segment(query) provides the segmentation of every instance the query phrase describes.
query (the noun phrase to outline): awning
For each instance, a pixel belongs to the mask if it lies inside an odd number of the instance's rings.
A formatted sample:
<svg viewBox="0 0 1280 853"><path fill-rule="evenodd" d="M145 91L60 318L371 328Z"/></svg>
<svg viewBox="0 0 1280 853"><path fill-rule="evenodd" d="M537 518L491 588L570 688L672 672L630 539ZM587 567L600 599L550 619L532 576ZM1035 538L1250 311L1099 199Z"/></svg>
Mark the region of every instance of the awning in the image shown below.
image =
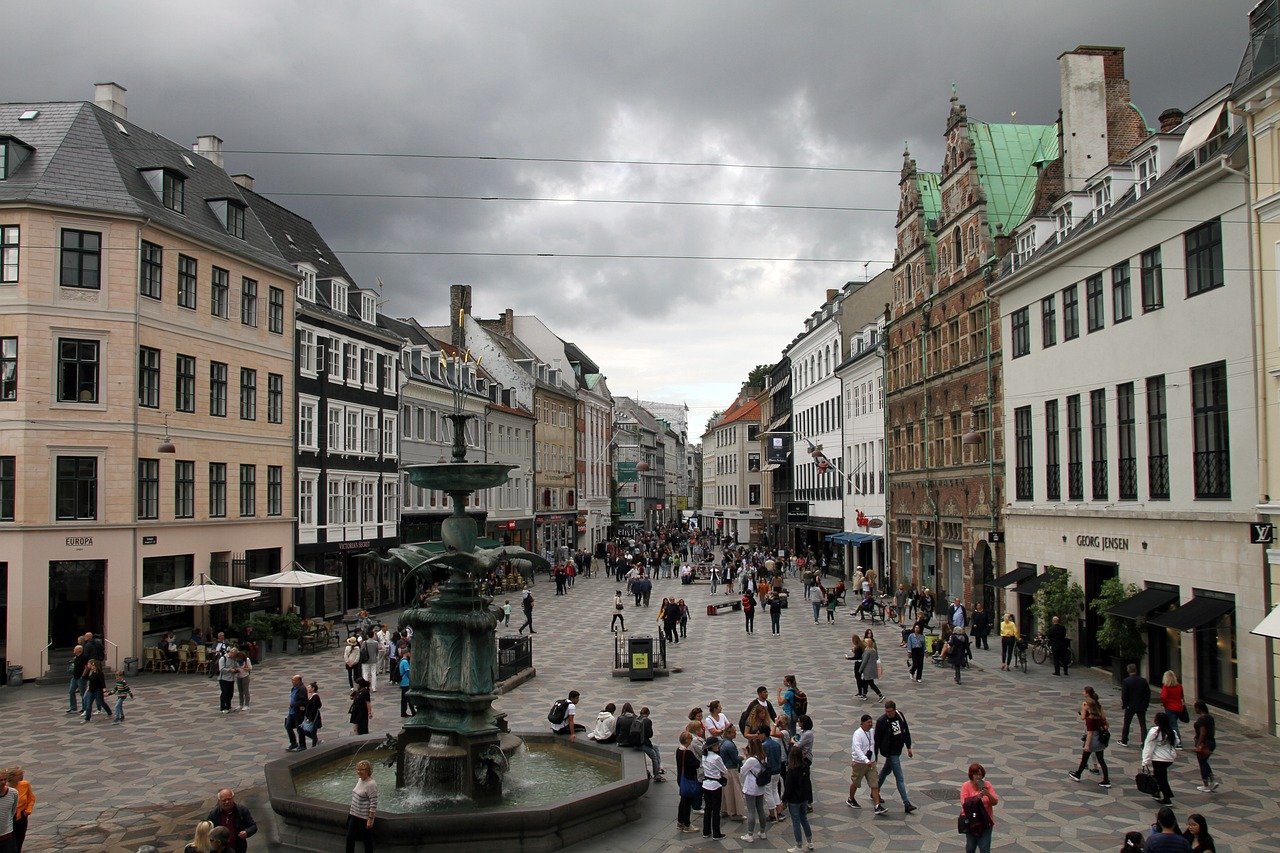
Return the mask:
<svg viewBox="0 0 1280 853"><path fill-rule="evenodd" d="M1049 576L1054 569L1049 569L1044 572L1029 579L1017 586L1014 590L1016 594L1029 596L1033 595Z"/></svg>
<svg viewBox="0 0 1280 853"><path fill-rule="evenodd" d="M840 533L831 534L826 537L826 541L846 544L859 545L865 542L882 539L881 535L858 532L838 532Z"/></svg>
<svg viewBox="0 0 1280 853"><path fill-rule="evenodd" d="M1035 575L1035 567L1020 566L1011 571L1006 573L995 580L992 585L997 588L1006 588L1018 584Z"/></svg>
<svg viewBox="0 0 1280 853"><path fill-rule="evenodd" d="M1276 606L1250 633L1266 637L1280 639L1280 606Z"/></svg>
<svg viewBox="0 0 1280 853"><path fill-rule="evenodd" d="M1184 134L1178 148L1175 160L1180 158L1205 144L1225 107L1225 103L1221 103L1216 107L1211 109L1192 122Z"/></svg>
<svg viewBox="0 0 1280 853"><path fill-rule="evenodd" d="M1235 608L1234 600L1196 596L1189 601L1171 611L1156 616L1149 620L1149 624L1181 631L1192 631L1210 624Z"/></svg>
<svg viewBox="0 0 1280 853"><path fill-rule="evenodd" d="M1163 607L1177 600L1178 594L1170 590L1149 588L1119 602L1107 610L1107 614L1133 620L1144 619L1153 611Z"/></svg>
<svg viewBox="0 0 1280 853"><path fill-rule="evenodd" d="M840 533L831 534L826 537L826 542L834 542L844 544L850 543L852 540L851 538L853 534L846 532L838 532Z"/></svg>

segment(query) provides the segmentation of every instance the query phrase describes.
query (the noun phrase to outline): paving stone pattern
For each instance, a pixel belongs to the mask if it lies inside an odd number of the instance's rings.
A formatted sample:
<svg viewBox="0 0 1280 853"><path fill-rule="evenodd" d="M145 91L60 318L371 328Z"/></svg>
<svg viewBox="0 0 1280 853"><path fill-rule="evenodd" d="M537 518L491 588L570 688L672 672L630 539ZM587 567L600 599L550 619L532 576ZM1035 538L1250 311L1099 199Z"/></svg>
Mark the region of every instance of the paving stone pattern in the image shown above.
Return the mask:
<svg viewBox="0 0 1280 853"><path fill-rule="evenodd" d="M496 702L516 729L545 730L547 708L570 689L581 691L580 720L588 725L607 701L649 705L664 762L670 762L688 710L719 698L734 722L761 683L775 695L785 674L796 674L816 727L814 841L819 850L952 851L965 849L955 830L958 787L971 760L983 763L1000 797L994 847L1003 853L1118 850L1124 831L1144 828L1153 821L1156 805L1133 788L1139 750L1118 747L1119 698L1106 673L1077 668L1065 679L1032 662L1029 674L999 672L998 650L980 651L958 687L949 670L926 664L924 684L909 682L895 626L877 627L885 674L879 685L909 718L916 757L904 760L910 794L920 811L906 815L889 778L885 791L890 814L873 818L864 788L861 812L846 807L849 738L860 713L880 714L879 703L855 700L851 663L844 659L852 630L867 627L841 608L836 625L816 624L804 604L783 611L781 636L771 636L767 615L759 614L754 635L745 634L740 612L707 617L708 586L656 580L651 608L637 608L624 595L628 630L656 636L658 605L664 595L683 596L692 612L686 641L668 648L669 662L683 671L646 683L613 677L612 579L582 579L563 597L544 579L536 585L534 662L538 675ZM22 763L39 797L26 850L131 853L144 842L178 852L223 786L232 786L260 818L268 809L263 793L263 762L285 754L284 712L291 673L318 680L326 706L322 739L354 737L345 721L347 685L338 650L310 656L271 656L254 671L252 711L220 716L216 681L184 674L139 675L123 726L97 714L89 725L66 713L65 687L37 686L0 690L0 765ZM1216 769L1224 784L1212 795L1199 793L1194 755L1185 751L1170 772L1179 819L1192 811L1204 812L1222 853L1280 850L1280 811L1274 791L1280 744L1220 717ZM790 824L771 825L766 840L743 844L739 824L726 821L727 840L712 841L676 831L677 786L672 782L653 786L643 802L643 819L570 849L581 852L654 853L703 850L782 850L793 845ZM1086 683L1098 688L1117 732L1108 756L1115 788L1099 789L1095 776L1077 784L1065 775L1077 765L1079 743L1078 696ZM373 741L398 728L398 692L383 681L374 697ZM251 852L274 849L264 831L251 842Z"/></svg>

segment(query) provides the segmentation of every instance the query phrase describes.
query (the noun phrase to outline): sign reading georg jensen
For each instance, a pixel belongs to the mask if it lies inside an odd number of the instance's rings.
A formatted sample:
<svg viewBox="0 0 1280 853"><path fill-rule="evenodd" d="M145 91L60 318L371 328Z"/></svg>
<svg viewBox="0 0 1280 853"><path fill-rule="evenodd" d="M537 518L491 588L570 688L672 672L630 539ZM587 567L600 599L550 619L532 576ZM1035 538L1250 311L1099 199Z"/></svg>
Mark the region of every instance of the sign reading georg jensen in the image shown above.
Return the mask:
<svg viewBox="0 0 1280 853"><path fill-rule="evenodd" d="M1125 537L1115 537L1081 534L1076 537L1076 544L1080 547L1099 549L1106 551L1112 550L1119 551L1129 551L1129 539Z"/></svg>

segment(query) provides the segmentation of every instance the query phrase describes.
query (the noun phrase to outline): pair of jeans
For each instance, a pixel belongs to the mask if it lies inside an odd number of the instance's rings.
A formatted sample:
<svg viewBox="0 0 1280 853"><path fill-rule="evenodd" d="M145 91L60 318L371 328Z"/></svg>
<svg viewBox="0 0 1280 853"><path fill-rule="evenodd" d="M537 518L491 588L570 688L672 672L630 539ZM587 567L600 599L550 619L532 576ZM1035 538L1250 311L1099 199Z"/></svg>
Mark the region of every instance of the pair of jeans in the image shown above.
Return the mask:
<svg viewBox="0 0 1280 853"><path fill-rule="evenodd" d="M103 713L110 714L113 712L105 703L104 692L100 690L88 690L85 697L84 712L84 720L90 720L95 704Z"/></svg>
<svg viewBox="0 0 1280 853"><path fill-rule="evenodd" d="M119 696L116 700L114 712L114 719L117 721L121 721L125 720L124 709L125 696Z"/></svg>
<svg viewBox="0 0 1280 853"><path fill-rule="evenodd" d="M677 821L678 826L685 827L691 826L691 816L695 798L682 795L679 798Z"/></svg>
<svg viewBox="0 0 1280 853"><path fill-rule="evenodd" d="M776 614L770 613L771 625L771 630L772 634L780 634L780 613Z"/></svg>
<svg viewBox="0 0 1280 853"><path fill-rule="evenodd" d="M71 676L68 689L69 712L82 712L81 701L84 691L84 686L79 678Z"/></svg>
<svg viewBox="0 0 1280 853"><path fill-rule="evenodd" d="M976 837L970 835L966 835L966 853L990 853L992 840L993 828L988 828L983 835Z"/></svg>
<svg viewBox="0 0 1280 853"><path fill-rule="evenodd" d="M923 647L910 649L911 659L911 676L918 680L922 680L925 651Z"/></svg>
<svg viewBox="0 0 1280 853"><path fill-rule="evenodd" d="M347 853L355 853L355 843L358 838L362 841L365 853L373 853L373 829L367 826L367 819L348 814L347 819L347 828L345 849Z"/></svg>
<svg viewBox="0 0 1280 853"><path fill-rule="evenodd" d="M646 745L641 745L636 748L646 754L649 758L651 762L653 775L656 777L659 773L661 769L661 763L658 749L651 743Z"/></svg>
<svg viewBox="0 0 1280 853"><path fill-rule="evenodd" d="M745 627L747 633L752 633L754 626L754 610L744 610L745 618Z"/></svg>
<svg viewBox="0 0 1280 853"><path fill-rule="evenodd" d="M612 617L610 626L610 630L614 631L615 625L620 624L623 631L625 632L625 618L622 612L615 612Z"/></svg>
<svg viewBox="0 0 1280 853"><path fill-rule="evenodd" d="M297 737L301 733L300 726L303 718L291 712L286 715L285 724L285 729L290 741L290 746L297 747L306 748L305 737Z"/></svg>
<svg viewBox="0 0 1280 853"><path fill-rule="evenodd" d="M250 678L246 677L242 677L236 679L236 691L238 698L238 707L244 709L250 707Z"/></svg>
<svg viewBox="0 0 1280 853"><path fill-rule="evenodd" d="M1179 728L1180 719L1177 712L1171 711L1166 708L1165 711L1168 721L1170 727L1173 732L1175 739L1175 743L1180 749L1181 745L1181 740Z"/></svg>
<svg viewBox="0 0 1280 853"><path fill-rule="evenodd" d="M796 847L801 847L804 843L812 841L812 831L807 816L808 804L789 802L787 806L792 823L793 834L796 842Z"/></svg>
<svg viewBox="0 0 1280 853"><path fill-rule="evenodd" d="M746 825L745 834L749 835L755 833L757 824L761 833L765 832L767 825L767 820L764 805L764 794L744 794L746 817Z"/></svg>
<svg viewBox="0 0 1280 853"><path fill-rule="evenodd" d="M879 788L883 789L883 784L888 775L892 773L895 779L897 790L904 806L910 805L909 797L901 764L901 754L896 755L884 755L884 765L879 772L877 783Z"/></svg>
<svg viewBox="0 0 1280 853"><path fill-rule="evenodd" d="M717 837L722 834L721 825L721 805L723 793L723 786L713 789L704 789L703 806L703 828L702 833L704 837Z"/></svg>
<svg viewBox="0 0 1280 853"><path fill-rule="evenodd" d="M401 697L401 716L412 715L416 715L416 710L409 698L408 693L409 685L400 685Z"/></svg>
<svg viewBox="0 0 1280 853"><path fill-rule="evenodd" d="M1001 636L1001 658L1003 666L1012 667L1014 658L1015 638Z"/></svg>
<svg viewBox="0 0 1280 853"><path fill-rule="evenodd" d="M820 613L822 606L822 602L811 602L813 610L813 619L816 625L820 620Z"/></svg>
<svg viewBox="0 0 1280 853"><path fill-rule="evenodd" d="M1196 757L1200 774L1205 785L1210 785L1213 780L1213 775L1208 756L1202 756L1197 753Z"/></svg>

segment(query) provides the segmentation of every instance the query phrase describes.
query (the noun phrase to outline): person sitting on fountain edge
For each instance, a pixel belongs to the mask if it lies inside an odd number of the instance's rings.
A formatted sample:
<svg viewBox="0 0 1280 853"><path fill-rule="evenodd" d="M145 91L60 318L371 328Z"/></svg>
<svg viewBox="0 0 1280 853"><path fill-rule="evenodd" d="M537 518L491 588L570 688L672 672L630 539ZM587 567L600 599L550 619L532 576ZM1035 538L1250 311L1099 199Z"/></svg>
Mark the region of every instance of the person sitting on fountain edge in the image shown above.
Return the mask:
<svg viewBox="0 0 1280 853"><path fill-rule="evenodd" d="M560 706L563 701L564 707L553 707L549 720L553 734L559 735L568 734L570 741L576 741L576 732L586 732L586 726L575 723L576 706L580 698L579 691L569 691L567 700L558 700L555 706ZM558 717L559 721L554 720Z"/></svg>

